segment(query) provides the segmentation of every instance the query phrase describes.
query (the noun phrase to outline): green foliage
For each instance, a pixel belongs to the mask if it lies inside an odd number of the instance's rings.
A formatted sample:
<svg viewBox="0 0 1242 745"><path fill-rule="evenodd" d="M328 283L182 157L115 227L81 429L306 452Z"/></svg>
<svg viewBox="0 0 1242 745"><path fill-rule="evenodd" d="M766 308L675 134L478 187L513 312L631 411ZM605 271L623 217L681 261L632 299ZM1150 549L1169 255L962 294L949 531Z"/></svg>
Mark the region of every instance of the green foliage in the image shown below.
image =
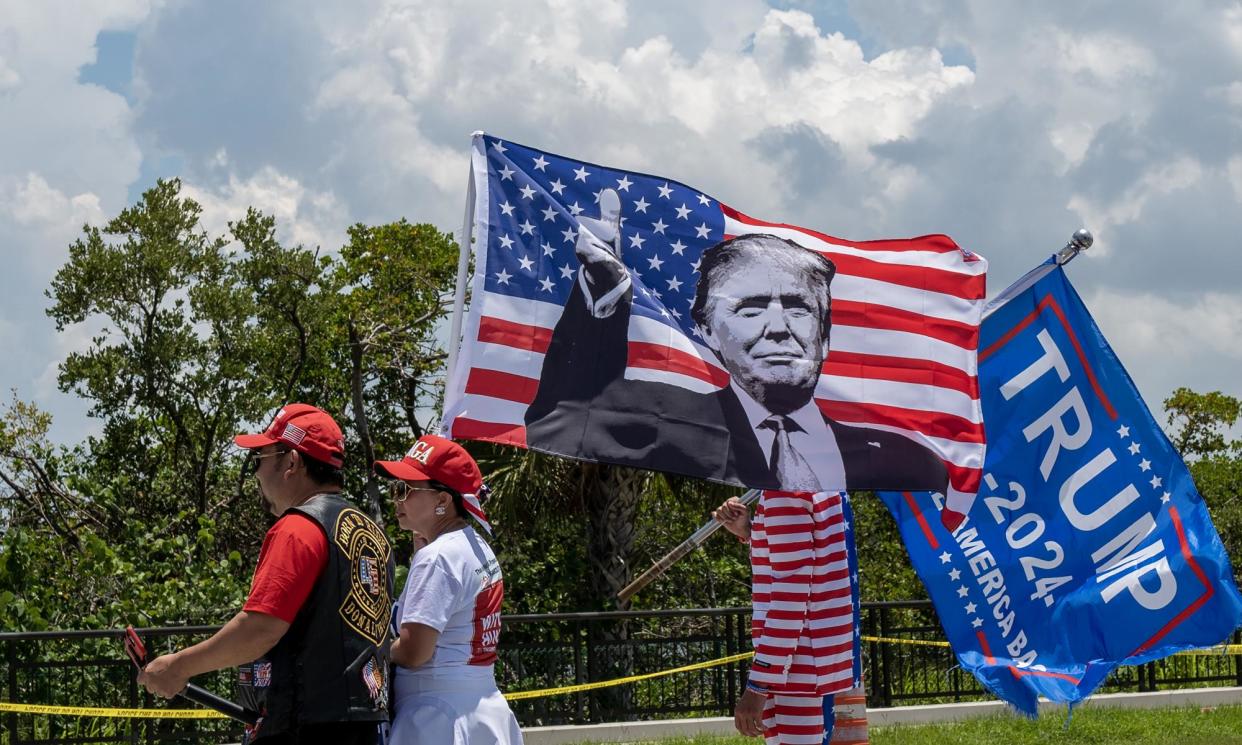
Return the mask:
<svg viewBox="0 0 1242 745"><path fill-rule="evenodd" d="M1235 579L1242 581L1242 567L1238 560L1242 553L1242 439L1228 440L1228 432L1242 416L1242 400L1216 392L1201 394L1186 388L1178 388L1164 403L1170 426L1170 439L1186 460L1196 487L1208 506L1215 526L1229 555L1234 559Z"/></svg>
<svg viewBox="0 0 1242 745"><path fill-rule="evenodd" d="M861 599L869 600L927 599L926 590L914 571L896 523L882 501L871 492L859 492L852 495L851 504L855 515L854 526L859 565Z"/></svg>
<svg viewBox="0 0 1242 745"><path fill-rule="evenodd" d="M162 487L153 492L166 497L159 506L164 512L186 498L205 513L209 493L216 489L224 428L260 401L254 380L242 372L237 355L247 347L247 307L233 299L225 300L232 267L222 237L211 238L198 226L201 209L193 200L180 198L180 181L161 181L101 229L87 226L84 237L70 245L69 260L56 274L47 295L54 301L48 312L61 330L85 322L102 325L89 350L71 353L62 364L58 380L63 391L77 393L92 403L91 413L107 422L106 436L116 458L109 466Z"/></svg>
<svg viewBox="0 0 1242 745"><path fill-rule="evenodd" d="M1242 745L1242 706L1202 707L1194 706L1158 709L1116 709L1085 705L1076 709L1070 718L1064 709L1046 712L1036 721L1009 714L973 718L965 721L923 725L899 725L869 728L869 740L875 745L974 745L978 743L1003 743L1007 745L1032 745L1055 742L1061 745ZM702 736L676 737L649 741L650 745L754 745L758 740L739 736Z"/></svg>
<svg viewBox="0 0 1242 745"><path fill-rule="evenodd" d="M1241 442L1227 442L1225 430L1234 425L1242 415L1242 401L1217 391L1201 394L1184 387L1175 390L1171 396L1164 401L1170 427L1169 435L1176 449L1187 459L1224 454L1231 450L1236 453Z"/></svg>

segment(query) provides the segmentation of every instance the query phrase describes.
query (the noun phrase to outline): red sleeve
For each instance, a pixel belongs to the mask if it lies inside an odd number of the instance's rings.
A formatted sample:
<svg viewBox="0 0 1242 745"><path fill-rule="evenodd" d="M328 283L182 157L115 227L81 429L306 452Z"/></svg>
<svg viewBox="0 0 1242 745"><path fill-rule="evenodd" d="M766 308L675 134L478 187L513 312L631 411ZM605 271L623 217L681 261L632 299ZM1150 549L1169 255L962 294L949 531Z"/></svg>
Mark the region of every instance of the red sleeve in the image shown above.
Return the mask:
<svg viewBox="0 0 1242 745"><path fill-rule="evenodd" d="M327 538L322 529L311 519L297 512L280 518L265 536L250 593L242 610L267 614L291 623L306 600L327 563L328 553Z"/></svg>

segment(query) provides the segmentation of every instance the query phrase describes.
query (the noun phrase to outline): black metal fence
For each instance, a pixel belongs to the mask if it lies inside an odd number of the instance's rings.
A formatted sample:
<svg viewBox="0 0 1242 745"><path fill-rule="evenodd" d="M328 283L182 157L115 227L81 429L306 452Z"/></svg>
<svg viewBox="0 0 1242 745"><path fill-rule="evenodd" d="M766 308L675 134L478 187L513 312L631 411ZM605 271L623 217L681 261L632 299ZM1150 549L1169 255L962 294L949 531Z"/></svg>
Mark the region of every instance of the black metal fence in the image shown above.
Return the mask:
<svg viewBox="0 0 1242 745"><path fill-rule="evenodd" d="M511 692L566 686L657 671L722 658L749 650L749 607L686 610L505 616L497 678L502 691ZM119 631L0 633L0 700L19 703L122 708L189 707L185 701L164 702L140 691L121 647ZM523 726L731 714L748 666L742 661L604 689L513 701L512 706ZM988 695L972 676L961 670L947 647L873 642L862 644L869 707L987 699ZM230 722L215 720L89 718L0 712L0 745L84 743L236 742L241 731ZM1142 666L1121 668L1105 683L1104 691L1137 691L1218 685L1242 685L1242 656L1176 656ZM927 641L942 640L941 627L928 601L863 603L861 628L865 636ZM143 630L153 651L183 647L214 632L214 626ZM195 683L228 697L233 676L225 672L195 679Z"/></svg>

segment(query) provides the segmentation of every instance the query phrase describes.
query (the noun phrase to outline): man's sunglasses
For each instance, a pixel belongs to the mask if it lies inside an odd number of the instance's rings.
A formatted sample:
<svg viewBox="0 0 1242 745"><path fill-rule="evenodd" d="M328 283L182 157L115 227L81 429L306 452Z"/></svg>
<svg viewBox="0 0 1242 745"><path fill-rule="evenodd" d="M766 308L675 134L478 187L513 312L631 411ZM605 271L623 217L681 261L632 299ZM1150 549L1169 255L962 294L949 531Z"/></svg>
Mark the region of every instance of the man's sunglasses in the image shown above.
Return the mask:
<svg viewBox="0 0 1242 745"><path fill-rule="evenodd" d="M288 454L289 450L279 450L271 453L257 455L252 452L249 457L243 468L246 476L254 476L260 468L262 459Z"/></svg>
<svg viewBox="0 0 1242 745"><path fill-rule="evenodd" d="M415 487L404 481L399 479L394 479L389 482L389 493L394 502L399 503L404 503L411 493L419 491L425 491L438 492L443 489L432 487Z"/></svg>

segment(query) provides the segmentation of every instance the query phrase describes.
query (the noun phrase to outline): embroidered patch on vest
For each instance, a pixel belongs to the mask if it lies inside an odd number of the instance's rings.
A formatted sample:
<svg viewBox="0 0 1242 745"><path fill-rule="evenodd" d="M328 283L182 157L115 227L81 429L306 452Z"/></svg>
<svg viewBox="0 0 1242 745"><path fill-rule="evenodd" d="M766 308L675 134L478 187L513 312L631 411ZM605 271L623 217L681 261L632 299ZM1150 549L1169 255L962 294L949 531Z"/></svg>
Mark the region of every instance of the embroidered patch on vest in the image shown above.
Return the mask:
<svg viewBox="0 0 1242 745"><path fill-rule="evenodd" d="M253 664L253 686L257 688L265 688L271 685L272 662L264 662L257 662Z"/></svg>
<svg viewBox="0 0 1242 745"><path fill-rule="evenodd" d="M388 562L389 548L382 530L360 512L353 508L344 510L339 514L333 534L333 540L351 564L350 588L339 610L342 619L363 637L377 645L383 641L388 623L391 601L385 575Z"/></svg>
<svg viewBox="0 0 1242 745"><path fill-rule="evenodd" d="M386 665L374 657L362 668L362 678L372 699L376 704L377 708L386 709L388 701L388 689L386 683Z"/></svg>

